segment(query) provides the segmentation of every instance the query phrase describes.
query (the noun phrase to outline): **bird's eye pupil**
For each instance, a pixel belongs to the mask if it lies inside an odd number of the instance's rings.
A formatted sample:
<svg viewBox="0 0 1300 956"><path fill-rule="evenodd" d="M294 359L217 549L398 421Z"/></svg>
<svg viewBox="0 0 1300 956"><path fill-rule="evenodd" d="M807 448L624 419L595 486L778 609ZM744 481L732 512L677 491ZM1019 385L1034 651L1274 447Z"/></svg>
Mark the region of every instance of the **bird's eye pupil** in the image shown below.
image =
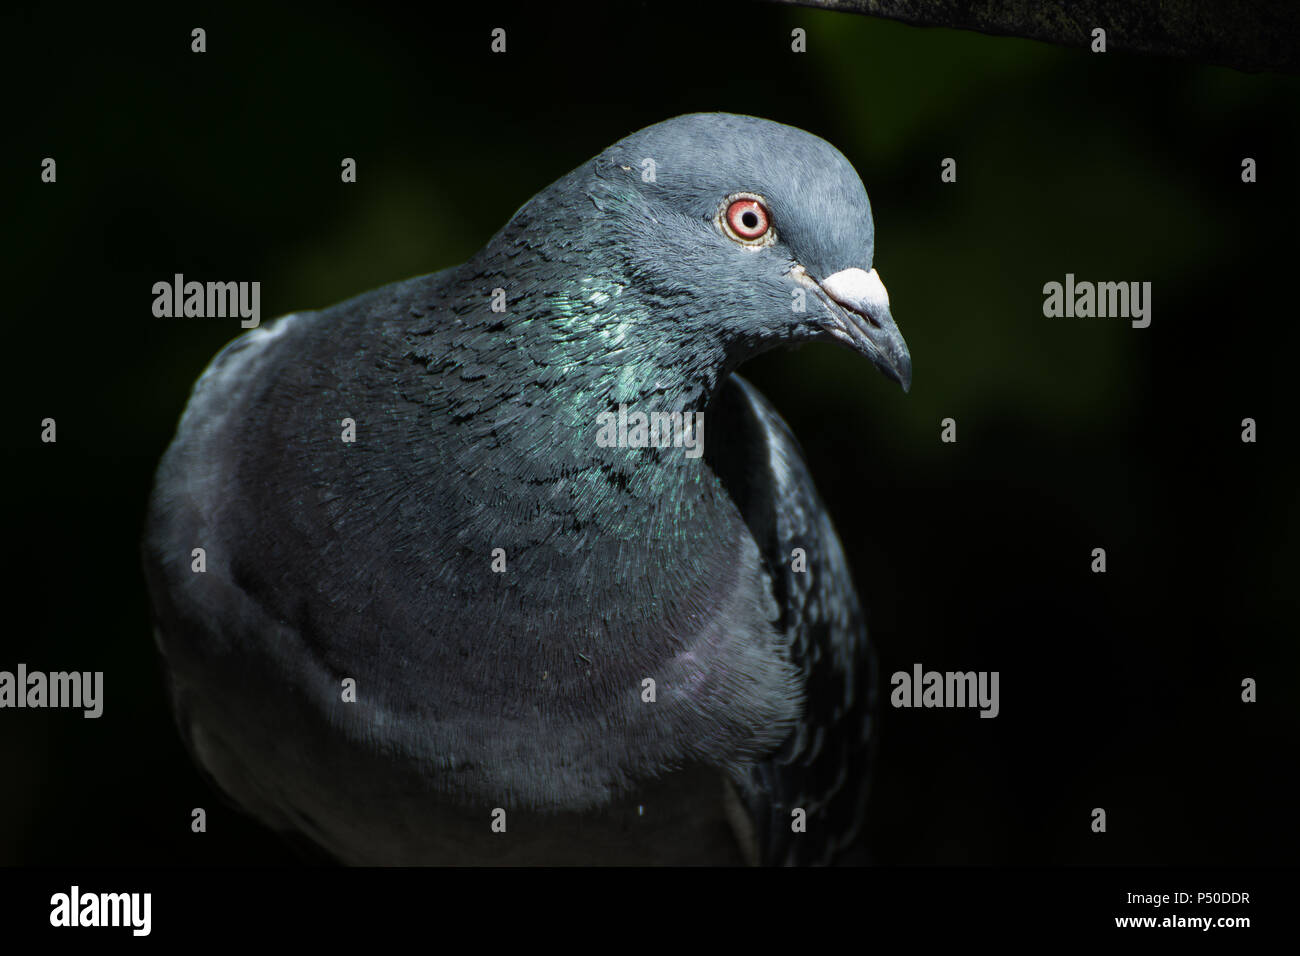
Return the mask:
<svg viewBox="0 0 1300 956"><path fill-rule="evenodd" d="M757 216L752 212L745 212L742 217L743 224L751 229L756 226L758 222Z"/></svg>

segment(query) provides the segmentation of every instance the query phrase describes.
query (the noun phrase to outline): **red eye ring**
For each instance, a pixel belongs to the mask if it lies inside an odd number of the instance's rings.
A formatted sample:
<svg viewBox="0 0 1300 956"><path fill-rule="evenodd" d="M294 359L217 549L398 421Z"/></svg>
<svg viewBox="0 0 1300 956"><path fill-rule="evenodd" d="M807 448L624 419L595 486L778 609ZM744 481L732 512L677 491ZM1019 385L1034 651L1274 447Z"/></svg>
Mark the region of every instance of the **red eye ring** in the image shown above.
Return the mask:
<svg viewBox="0 0 1300 956"><path fill-rule="evenodd" d="M750 243L760 240L767 234L770 228L770 216L766 207L760 200L750 197L742 197L729 202L723 217L726 225L733 236L743 242Z"/></svg>

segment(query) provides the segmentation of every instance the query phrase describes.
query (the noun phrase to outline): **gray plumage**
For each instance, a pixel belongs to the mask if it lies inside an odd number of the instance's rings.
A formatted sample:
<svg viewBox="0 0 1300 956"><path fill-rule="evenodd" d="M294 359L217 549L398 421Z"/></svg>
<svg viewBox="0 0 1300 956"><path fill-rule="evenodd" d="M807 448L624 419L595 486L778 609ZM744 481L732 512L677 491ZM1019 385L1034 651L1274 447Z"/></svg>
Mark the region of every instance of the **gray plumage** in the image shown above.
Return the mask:
<svg viewBox="0 0 1300 956"><path fill-rule="evenodd" d="M868 198L850 164L826 142L787 126L728 114L695 114L664 122L626 138L533 197L480 252L462 266L385 287L323 311L294 314L231 342L200 379L156 477L143 553L178 723L196 759L235 802L272 827L304 835L347 863L826 862L853 839L861 822L872 740L874 676L861 612L843 553L794 440L772 407L732 371L758 351L820 339L846 342L907 387L911 363L872 265L874 235ZM597 417L620 408L704 415L705 455L691 459L679 448L603 447ZM725 217L736 194L761 200L772 233L751 244L730 231ZM205 548L207 572L191 571L194 547ZM490 829L494 808L507 811L506 833ZM793 809L807 812L807 832L791 831ZM341 441L342 419L355 420L356 442ZM356 680L356 702L341 700L343 679ZM492 311L493 289L505 289L506 312ZM806 551L807 571L793 570L794 548ZM657 162L654 182L641 178L645 157ZM492 571L495 549L504 551L505 573ZM655 702L643 700L645 679L655 681Z"/></svg>

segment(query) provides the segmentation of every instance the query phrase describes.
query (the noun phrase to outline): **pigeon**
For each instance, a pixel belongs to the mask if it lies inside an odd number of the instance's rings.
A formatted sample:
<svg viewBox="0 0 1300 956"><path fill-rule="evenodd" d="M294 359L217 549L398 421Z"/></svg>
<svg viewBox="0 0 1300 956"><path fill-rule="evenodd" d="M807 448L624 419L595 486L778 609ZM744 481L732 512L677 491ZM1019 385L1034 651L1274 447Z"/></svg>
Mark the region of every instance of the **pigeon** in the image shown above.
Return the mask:
<svg viewBox="0 0 1300 956"><path fill-rule="evenodd" d="M908 390L912 363L874 263L874 225L867 192L848 159L823 139L788 125L736 114L680 115L629 135L532 196L473 258L458 266L382 287L329 308L290 314L236 337L200 375L155 477L141 546L158 648L176 724L195 763L229 802L266 825L344 865L712 864L811 865L841 862L859 848L875 737L876 665L848 562L795 439L772 405L734 370L755 354L818 340L844 344Z"/></svg>

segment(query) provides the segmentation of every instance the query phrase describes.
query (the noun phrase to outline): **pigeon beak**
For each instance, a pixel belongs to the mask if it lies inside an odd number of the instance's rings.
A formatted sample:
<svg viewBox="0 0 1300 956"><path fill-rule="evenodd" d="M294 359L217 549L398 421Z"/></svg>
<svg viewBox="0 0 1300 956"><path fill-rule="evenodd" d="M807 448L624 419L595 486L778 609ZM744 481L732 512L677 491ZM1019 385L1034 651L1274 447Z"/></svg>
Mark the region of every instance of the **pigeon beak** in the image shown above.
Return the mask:
<svg viewBox="0 0 1300 956"><path fill-rule="evenodd" d="M848 268L835 273L816 283L827 298L828 316L823 328L835 338L867 357L887 376L900 384L906 393L910 388L912 369L909 350L890 312L888 293L875 269L868 271L858 268Z"/></svg>

